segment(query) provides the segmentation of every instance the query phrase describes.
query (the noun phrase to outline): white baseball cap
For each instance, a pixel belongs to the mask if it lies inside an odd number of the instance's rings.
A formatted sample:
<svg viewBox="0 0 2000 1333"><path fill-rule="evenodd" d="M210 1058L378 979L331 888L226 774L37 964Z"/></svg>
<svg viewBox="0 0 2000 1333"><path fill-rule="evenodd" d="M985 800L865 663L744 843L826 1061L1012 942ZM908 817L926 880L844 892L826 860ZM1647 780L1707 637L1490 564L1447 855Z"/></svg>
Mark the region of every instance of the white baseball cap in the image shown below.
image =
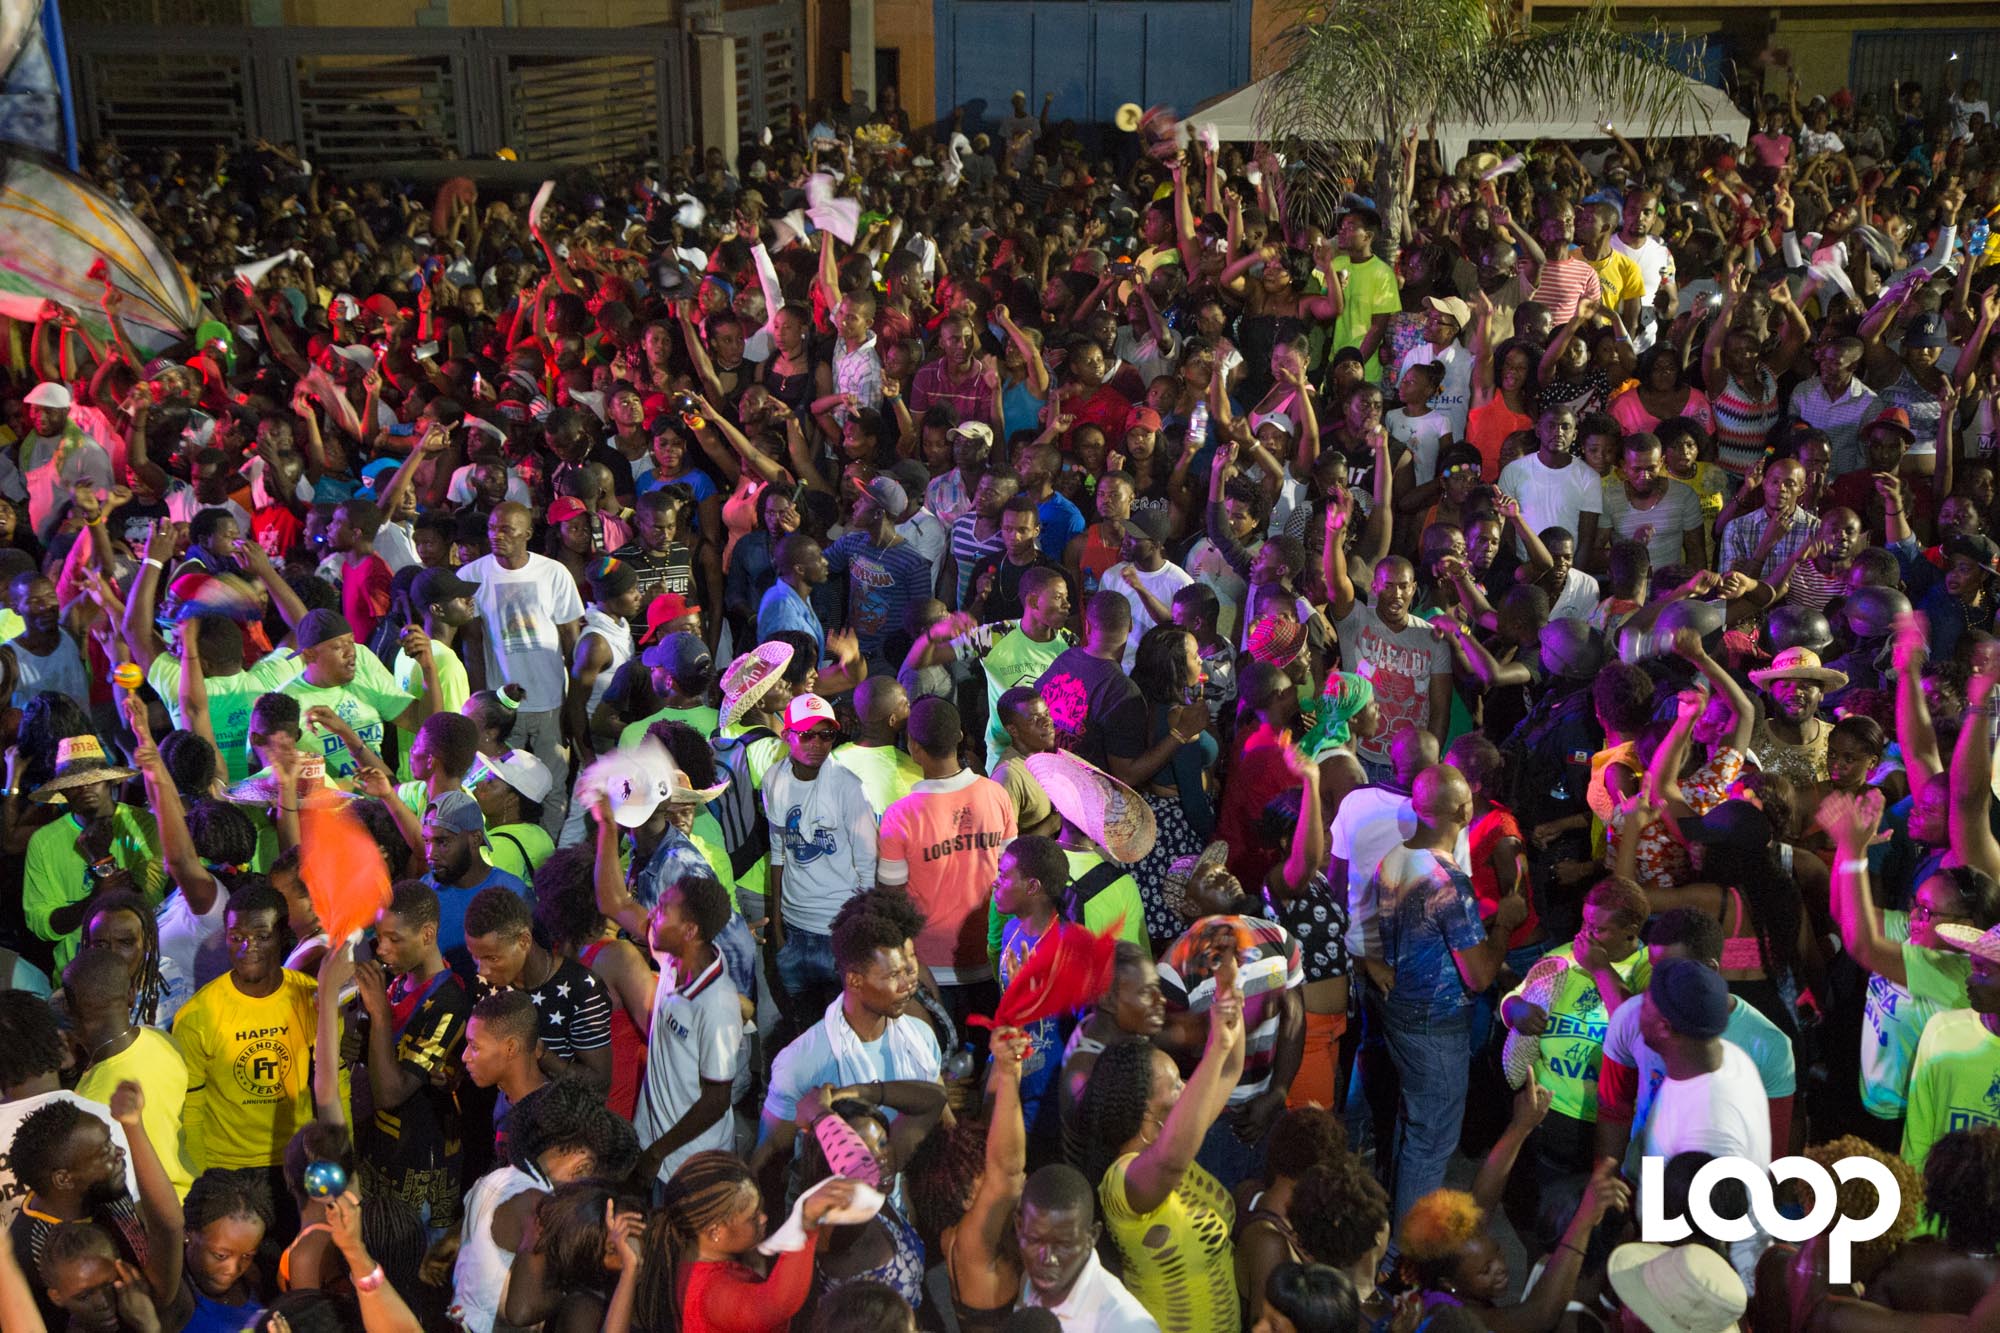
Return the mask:
<svg viewBox="0 0 2000 1333"><path fill-rule="evenodd" d="M789 732L806 732L820 721L838 727L838 721L830 702L815 694L803 694L794 698L787 707L783 718L785 729Z"/></svg>
<svg viewBox="0 0 2000 1333"><path fill-rule="evenodd" d="M24 401L28 406L41 408L66 410L73 407L73 397L70 390L64 385L58 382L42 382L34 387L25 397Z"/></svg>
<svg viewBox="0 0 2000 1333"><path fill-rule="evenodd" d="M538 802L547 799L553 785L551 774L546 764L531 752L517 748L500 757L482 756L479 762L483 772L475 772L475 784L478 776L490 775L498 778L529 800Z"/></svg>

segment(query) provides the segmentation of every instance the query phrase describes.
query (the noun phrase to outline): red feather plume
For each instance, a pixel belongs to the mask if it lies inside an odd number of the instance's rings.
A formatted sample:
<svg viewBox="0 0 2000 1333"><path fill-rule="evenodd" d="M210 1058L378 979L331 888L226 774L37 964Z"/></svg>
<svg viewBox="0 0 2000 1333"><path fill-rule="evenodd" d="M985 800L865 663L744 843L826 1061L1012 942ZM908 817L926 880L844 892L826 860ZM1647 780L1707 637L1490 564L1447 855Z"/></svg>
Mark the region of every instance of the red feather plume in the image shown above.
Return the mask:
<svg viewBox="0 0 2000 1333"><path fill-rule="evenodd" d="M372 925L391 899L390 876L377 844L360 821L347 811L345 802L329 800L325 803L305 802L301 814L301 876L322 927L333 947Z"/></svg>

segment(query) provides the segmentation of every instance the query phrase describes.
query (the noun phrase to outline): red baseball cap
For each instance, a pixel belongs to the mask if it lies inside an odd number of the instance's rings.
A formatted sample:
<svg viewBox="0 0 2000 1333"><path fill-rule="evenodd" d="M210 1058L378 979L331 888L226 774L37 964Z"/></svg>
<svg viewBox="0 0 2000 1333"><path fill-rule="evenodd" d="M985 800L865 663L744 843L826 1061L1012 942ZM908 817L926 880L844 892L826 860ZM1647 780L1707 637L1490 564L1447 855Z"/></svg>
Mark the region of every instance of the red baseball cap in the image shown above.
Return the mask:
<svg viewBox="0 0 2000 1333"><path fill-rule="evenodd" d="M588 512L587 508L581 500L570 496L565 496L554 499L547 512L548 520L553 524L560 524Z"/></svg>
<svg viewBox="0 0 2000 1333"><path fill-rule="evenodd" d="M651 643L669 626L687 616L693 609L681 593L667 592L656 596L648 606L646 619L648 628L638 642L643 644Z"/></svg>
<svg viewBox="0 0 2000 1333"><path fill-rule="evenodd" d="M385 294L378 293L367 298L362 304L362 308L386 323L394 320L399 317L400 311L394 299Z"/></svg>
<svg viewBox="0 0 2000 1333"><path fill-rule="evenodd" d="M1127 426L1128 431L1133 428L1140 427L1157 432L1163 428L1162 417L1150 407L1142 406L1132 410L1128 415Z"/></svg>

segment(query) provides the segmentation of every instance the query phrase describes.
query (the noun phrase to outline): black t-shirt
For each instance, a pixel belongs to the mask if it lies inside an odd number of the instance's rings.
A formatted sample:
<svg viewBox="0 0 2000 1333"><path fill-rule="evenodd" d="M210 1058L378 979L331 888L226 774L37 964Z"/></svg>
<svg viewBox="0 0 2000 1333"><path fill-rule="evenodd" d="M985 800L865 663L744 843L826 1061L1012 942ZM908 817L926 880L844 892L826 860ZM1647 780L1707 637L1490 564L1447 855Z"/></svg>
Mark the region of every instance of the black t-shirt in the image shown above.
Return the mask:
<svg viewBox="0 0 2000 1333"><path fill-rule="evenodd" d="M57 1330L67 1329L68 1313L48 1299L48 1282L41 1268L42 1256L49 1239L61 1221L24 1205L9 1227L9 1240L48 1329ZM121 1259L143 1272L149 1252L144 1227L133 1200L127 1198L95 1207L88 1219L111 1237Z"/></svg>
<svg viewBox="0 0 2000 1333"><path fill-rule="evenodd" d="M1098 658L1079 646L1065 650L1041 676L1036 687L1049 706L1055 726L1057 746L1103 769L1111 755L1129 759L1146 751L1147 715L1144 699L1123 670L1119 660Z"/></svg>
<svg viewBox="0 0 2000 1333"><path fill-rule="evenodd" d="M643 605L649 605L655 597L667 592L681 593L690 603L698 602L694 587L694 573L689 548L681 543L670 543L666 552L655 554L634 542L611 553L614 557L630 565L638 576Z"/></svg>
<svg viewBox="0 0 2000 1333"><path fill-rule="evenodd" d="M978 616L984 623L1021 618L1024 610L1020 589L1021 580L1029 570L1042 567L1058 569L1070 586L1072 604L1076 604L1078 593L1074 582L1060 565L1039 554L1028 565L1015 565L1002 551L983 558L974 569L970 585L976 590L982 578L991 570L996 575Z"/></svg>
<svg viewBox="0 0 2000 1333"><path fill-rule="evenodd" d="M452 1070L458 1059L473 1001L462 980L448 969L428 985L417 983L391 989L392 1010L399 1021L395 1047L397 1062L422 1081L417 1091L397 1107L371 1105L368 1079L355 1079L355 1120L362 1129L362 1172L366 1186L399 1197L420 1208L429 1203L431 1227L455 1226L461 1204L463 1139L458 1099L452 1087L438 1087L433 1076Z"/></svg>

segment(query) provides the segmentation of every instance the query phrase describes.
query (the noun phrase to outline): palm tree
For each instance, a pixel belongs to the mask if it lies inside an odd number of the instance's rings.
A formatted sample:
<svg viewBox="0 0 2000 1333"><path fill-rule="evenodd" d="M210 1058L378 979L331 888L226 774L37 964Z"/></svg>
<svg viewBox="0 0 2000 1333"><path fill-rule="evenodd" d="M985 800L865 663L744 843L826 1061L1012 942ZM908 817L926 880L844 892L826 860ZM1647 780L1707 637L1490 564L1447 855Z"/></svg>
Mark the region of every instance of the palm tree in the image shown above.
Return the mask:
<svg viewBox="0 0 2000 1333"><path fill-rule="evenodd" d="M1558 25L1531 26L1518 10L1494 0L1295 0L1296 18L1273 48L1281 67L1267 80L1257 113L1259 136L1305 166L1287 185L1287 203L1295 220L1327 223L1346 179L1371 178L1387 225L1381 241L1392 246L1409 188L1407 166L1418 134L1444 122L1491 123L1533 107L1570 105L1579 92L1601 104L1605 117L1644 134L1697 127L1698 105L1686 78L1701 64L1702 45L1658 28L1637 32L1618 30L1610 0L1598 0L1584 14Z"/></svg>

